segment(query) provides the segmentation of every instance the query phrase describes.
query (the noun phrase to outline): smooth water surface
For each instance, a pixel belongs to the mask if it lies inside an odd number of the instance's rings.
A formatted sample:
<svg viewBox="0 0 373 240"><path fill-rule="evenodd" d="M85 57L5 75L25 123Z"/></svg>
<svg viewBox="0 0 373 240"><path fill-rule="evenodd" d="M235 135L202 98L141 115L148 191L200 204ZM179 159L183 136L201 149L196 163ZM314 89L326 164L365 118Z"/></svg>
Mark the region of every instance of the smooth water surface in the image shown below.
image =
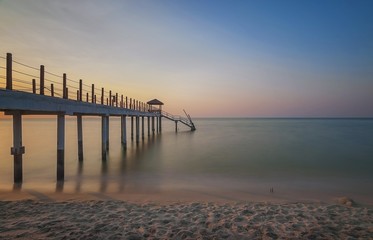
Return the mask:
<svg viewBox="0 0 373 240"><path fill-rule="evenodd" d="M196 119L197 131L191 132L185 127L179 125L179 132L175 133L173 122L163 120L163 133L148 137L145 118L145 138L137 144L131 140L130 121L127 121L127 135L128 145L126 150L122 148L120 141L120 118L110 117L110 149L107 161L101 161L101 118L83 118L84 152L84 162L79 162L77 156L76 118L66 118L65 182L62 190L66 192L88 192L93 191L122 193L131 192L156 192L185 189L192 191L201 191L205 189L224 190L262 194L267 193L270 187L274 187L276 191L288 196L325 196L329 197L342 195L353 196L365 202L373 202L373 120L369 119ZM56 118L49 119L23 119L23 144L27 150L23 158L24 182L22 187L49 190L56 188ZM13 186L13 160L9 150L12 144L12 121L4 119L0 121L0 188L10 190Z"/></svg>

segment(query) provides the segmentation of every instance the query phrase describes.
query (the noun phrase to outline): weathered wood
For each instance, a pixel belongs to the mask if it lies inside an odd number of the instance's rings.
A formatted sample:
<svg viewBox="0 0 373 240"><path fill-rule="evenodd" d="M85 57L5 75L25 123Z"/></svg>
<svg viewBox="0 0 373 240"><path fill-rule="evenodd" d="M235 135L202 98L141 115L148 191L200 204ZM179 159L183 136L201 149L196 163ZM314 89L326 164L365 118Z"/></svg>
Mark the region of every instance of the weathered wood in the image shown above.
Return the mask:
<svg viewBox="0 0 373 240"><path fill-rule="evenodd" d="M54 85L52 82L51 87L51 96L54 97Z"/></svg>
<svg viewBox="0 0 373 240"><path fill-rule="evenodd" d="M63 98L66 99L68 98L67 82L67 77L65 73L63 75L63 90L62 88L63 94Z"/></svg>
<svg viewBox="0 0 373 240"><path fill-rule="evenodd" d="M13 146L11 149L11 153L14 157L14 183L22 183L23 179L23 159L22 155L25 153L25 149L22 145L22 117L21 112L17 111L13 113Z"/></svg>
<svg viewBox="0 0 373 240"><path fill-rule="evenodd" d="M12 55L11 53L7 53L6 58L6 89L8 90L12 90L12 71L13 73L12 66Z"/></svg>
<svg viewBox="0 0 373 240"><path fill-rule="evenodd" d="M126 134L126 115L122 115L121 118L121 142L124 147L125 149L127 145Z"/></svg>
<svg viewBox="0 0 373 240"><path fill-rule="evenodd" d="M44 95L44 87L45 89L44 82L44 73L45 75L44 65L41 65L40 68L40 85L39 83L40 89L40 95Z"/></svg>
<svg viewBox="0 0 373 240"><path fill-rule="evenodd" d="M107 139L107 122L106 124L107 119L106 116L102 116L101 119L102 123L101 126L101 130L102 150L102 160L106 160L107 156L107 145L106 147L107 142L106 137Z"/></svg>
<svg viewBox="0 0 373 240"><path fill-rule="evenodd" d="M91 99L92 97L91 101L93 104L95 100L94 97L95 96L94 87L96 85L92 84L91 95Z"/></svg>
<svg viewBox="0 0 373 240"><path fill-rule="evenodd" d="M57 117L57 181L63 181L64 179L64 159L65 139L65 115L63 114L58 114Z"/></svg>
<svg viewBox="0 0 373 240"><path fill-rule="evenodd" d="M83 87L83 83L81 82L83 82L81 78L79 81L79 97L77 99L78 101L82 101L82 97Z"/></svg>
<svg viewBox="0 0 373 240"><path fill-rule="evenodd" d="M36 94L36 80L34 79L32 79L32 90L33 94Z"/></svg>
<svg viewBox="0 0 373 240"><path fill-rule="evenodd" d="M83 129L82 122L82 115L77 115L77 128L78 146L78 159L79 161L83 161L83 132L82 127Z"/></svg>

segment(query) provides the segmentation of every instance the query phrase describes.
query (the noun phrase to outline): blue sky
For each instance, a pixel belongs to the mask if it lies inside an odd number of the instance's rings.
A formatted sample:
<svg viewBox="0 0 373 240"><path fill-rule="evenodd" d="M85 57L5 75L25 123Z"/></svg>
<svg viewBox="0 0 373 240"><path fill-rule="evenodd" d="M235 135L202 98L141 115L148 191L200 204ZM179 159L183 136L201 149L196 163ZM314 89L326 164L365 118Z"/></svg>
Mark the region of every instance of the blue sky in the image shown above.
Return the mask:
<svg viewBox="0 0 373 240"><path fill-rule="evenodd" d="M369 1L151 1L83 1L0 0L0 55L11 51L15 58L36 66L43 64L52 72L61 73L65 72L72 78L102 85L143 101L156 98L165 102L165 110L179 114L184 107L194 116L238 117L340 117L373 116L373 2Z"/></svg>

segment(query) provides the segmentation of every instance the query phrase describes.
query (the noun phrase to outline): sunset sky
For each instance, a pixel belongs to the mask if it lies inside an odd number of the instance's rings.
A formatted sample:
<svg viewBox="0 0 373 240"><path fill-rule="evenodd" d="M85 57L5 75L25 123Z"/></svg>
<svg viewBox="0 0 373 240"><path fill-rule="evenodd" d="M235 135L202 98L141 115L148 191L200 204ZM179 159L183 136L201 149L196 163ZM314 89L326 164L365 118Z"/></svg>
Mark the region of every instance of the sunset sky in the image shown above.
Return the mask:
<svg viewBox="0 0 373 240"><path fill-rule="evenodd" d="M8 51L13 54L14 59L36 67L43 64L48 71L60 74L65 73L72 79L82 79L87 83L94 83L99 87L103 86L143 101L157 98L165 103L164 110L181 115L183 107L194 117L373 117L373 1L327 1L255 1L159 0L149 1L55 0L0 0L0 55L4 57Z"/></svg>

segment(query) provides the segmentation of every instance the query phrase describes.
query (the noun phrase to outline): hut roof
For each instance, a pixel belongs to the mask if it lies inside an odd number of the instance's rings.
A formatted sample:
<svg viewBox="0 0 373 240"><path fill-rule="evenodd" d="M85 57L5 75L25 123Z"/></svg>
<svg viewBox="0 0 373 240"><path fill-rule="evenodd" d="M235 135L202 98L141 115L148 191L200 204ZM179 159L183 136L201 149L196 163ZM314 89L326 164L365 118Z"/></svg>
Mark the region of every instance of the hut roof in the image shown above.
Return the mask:
<svg viewBox="0 0 373 240"><path fill-rule="evenodd" d="M155 99L148 101L147 104L152 105L164 105L164 103L163 103L157 99Z"/></svg>

